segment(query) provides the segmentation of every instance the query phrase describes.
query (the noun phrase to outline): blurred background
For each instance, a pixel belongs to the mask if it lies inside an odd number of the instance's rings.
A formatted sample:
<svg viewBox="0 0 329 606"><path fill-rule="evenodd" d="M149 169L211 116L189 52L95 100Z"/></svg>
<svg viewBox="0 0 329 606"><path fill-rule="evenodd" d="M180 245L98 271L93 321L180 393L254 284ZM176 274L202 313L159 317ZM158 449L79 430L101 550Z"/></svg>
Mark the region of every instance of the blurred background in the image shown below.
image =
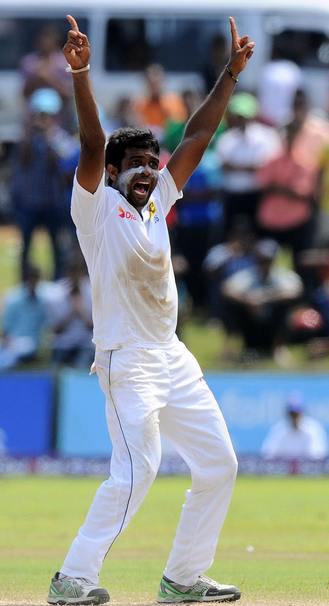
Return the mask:
<svg viewBox="0 0 329 606"><path fill-rule="evenodd" d="M61 51L68 27L64 14L73 13L92 46L91 73L103 128L109 136L117 127L148 125L157 135L161 144L161 162L163 166L181 138L186 120L209 92L230 56L228 16L234 14L241 36L247 33L257 42L254 58L241 76L226 113L204 157L185 188L184 197L168 216L173 262L179 294L178 334L199 360L224 413L240 462L242 473L328 473L329 399L329 78L329 7L325 2L204 0L163 1L95 0L47 1L1 0L0 17L0 473L107 473L110 447L105 423L103 398L95 377L88 374L93 358L90 285L69 212L72 181L79 156L79 141L71 78ZM164 442L163 473L185 470L182 463Z"/></svg>

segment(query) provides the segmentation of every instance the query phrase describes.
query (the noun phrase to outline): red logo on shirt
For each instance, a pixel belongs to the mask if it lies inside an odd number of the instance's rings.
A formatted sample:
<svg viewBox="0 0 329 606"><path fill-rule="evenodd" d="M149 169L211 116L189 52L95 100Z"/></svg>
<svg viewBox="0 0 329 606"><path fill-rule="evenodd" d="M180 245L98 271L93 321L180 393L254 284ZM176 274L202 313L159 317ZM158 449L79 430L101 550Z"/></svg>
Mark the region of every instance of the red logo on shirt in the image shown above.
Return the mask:
<svg viewBox="0 0 329 606"><path fill-rule="evenodd" d="M132 213L129 211L125 211L120 205L118 209L118 214L120 218L124 218L130 220L136 220L136 216Z"/></svg>

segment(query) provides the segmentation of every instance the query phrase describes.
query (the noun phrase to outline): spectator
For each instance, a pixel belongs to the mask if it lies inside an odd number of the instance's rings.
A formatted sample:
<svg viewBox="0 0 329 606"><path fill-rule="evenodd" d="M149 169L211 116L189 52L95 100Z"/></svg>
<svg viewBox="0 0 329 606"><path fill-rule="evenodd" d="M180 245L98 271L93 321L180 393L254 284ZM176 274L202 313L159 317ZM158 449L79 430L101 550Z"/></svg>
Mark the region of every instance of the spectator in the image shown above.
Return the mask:
<svg viewBox="0 0 329 606"><path fill-rule="evenodd" d="M165 128L162 139L162 145L171 153L173 152L182 139L186 123L186 120L168 119ZM200 105L202 102L202 95L197 90L187 89L182 92L182 100L184 104L187 118L189 118ZM214 148L218 138L226 129L226 124L225 120L222 120L217 129L207 150Z"/></svg>
<svg viewBox="0 0 329 606"><path fill-rule="evenodd" d="M294 145L299 133L300 125L296 123L291 123L286 130L285 146L281 154L268 162L259 169L257 177L259 185L262 189L262 194L258 208L257 221L263 237L274 238L281 243L285 244L292 249L295 268L306 280L306 276L298 261L300 251L305 250L312 247L316 228L316 193L317 175L313 168L306 165L297 160L294 151Z"/></svg>
<svg viewBox="0 0 329 606"><path fill-rule="evenodd" d="M315 242L311 242L310 245L314 245L329 246L329 238L328 189L327 185L328 179L328 169L329 121L322 115L316 112L310 108L308 97L303 89L296 92L293 108L294 110L291 125L296 131L296 136L292 148L292 154L295 161L300 165L305 166L308 171L313 171L316 184L314 189L317 204L314 230L315 228Z"/></svg>
<svg viewBox="0 0 329 606"><path fill-rule="evenodd" d="M166 122L163 134L162 141L163 146L171 153L173 152L182 139L186 123L186 119L188 119L200 105L202 101L202 95L196 90L187 89L183 91L181 96L185 109L186 118L180 119L169 118Z"/></svg>
<svg viewBox="0 0 329 606"><path fill-rule="evenodd" d="M258 97L260 104L260 118L267 123L275 127L281 127L287 123L291 118L292 108L294 96L298 88L302 87L302 71L294 62L287 60L279 47L274 45L271 60L264 66L259 78Z"/></svg>
<svg viewBox="0 0 329 606"><path fill-rule="evenodd" d="M285 325L289 309L298 299L302 292L302 284L298 275L292 271L281 267L277 267L274 263L278 252L278 244L274 241L265 239L258 242L255 247L256 264L237 272L223 283L222 292L227 299L231 325L235 326L242 337L245 348L258 354L269 355L276 355L277 349L281 353L285 335Z"/></svg>
<svg viewBox="0 0 329 606"><path fill-rule="evenodd" d="M63 159L71 154L76 147L76 140L56 124L56 118L61 107L61 100L57 92L51 89L40 89L32 95L30 100L31 118L29 126L22 141L18 145L12 159L12 202L14 215L23 239L21 258L21 272L23 279L26 269L30 246L33 234L37 227L42 226L46 229L50 237L53 251L54 263L54 279L58 279L62 274L62 268L63 262L61 252L60 236L65 214L65 184L64 172L61 165Z"/></svg>
<svg viewBox="0 0 329 606"><path fill-rule="evenodd" d="M200 310L205 304L207 293L206 278L202 265L206 254L210 246L220 238L222 226L222 203L219 197L220 174L217 168L213 150L209 146L198 166L184 188L184 198L180 206L175 209L177 223L175 230L175 243L185 261L184 279L192 302L195 308ZM173 152L181 140L185 127L185 121L168 120L163 138L163 145L169 152ZM198 92L187 89L181 94L189 118L200 105L202 100Z"/></svg>
<svg viewBox="0 0 329 606"><path fill-rule="evenodd" d="M225 200L225 220L226 232L230 230L236 215L247 215L253 227L259 198L259 186L257 180L257 170L265 163L278 154L281 149L281 140L277 132L270 127L260 123L256 119L258 112L258 103L255 97L248 93L237 93L231 99L228 106L228 115L229 129L218 138L217 147L218 159L222 167L223 173L223 189Z"/></svg>
<svg viewBox="0 0 329 606"><path fill-rule="evenodd" d="M312 274L314 281L314 287L310 294L310 301L314 309L320 316L320 321L318 321L318 330L316 335L310 335L316 337L309 342L308 350L311 357L317 357L323 355L329 354L329 249L322 249L314 249L306 251L301 255L301 264L309 269Z"/></svg>
<svg viewBox="0 0 329 606"><path fill-rule="evenodd" d="M222 226L222 206L219 195L218 171L214 171L215 165L212 152L207 150L198 166L184 187L184 199L177 209L178 224L176 229L178 247L188 264L188 270L185 275L186 284L195 310L201 310L206 303L207 295L206 275L202 266L208 250L220 237Z"/></svg>
<svg viewBox="0 0 329 606"><path fill-rule="evenodd" d="M267 459L272 459L279 458L289 460L298 460L302 459L317 460L324 459L328 454L328 446L326 432L319 422L305 414L303 398L298 394L293 393L288 397L286 407L286 415L284 419L280 421L271 428L262 446L262 455Z"/></svg>
<svg viewBox="0 0 329 606"><path fill-rule="evenodd" d="M290 124L296 133L292 151L295 161L316 173L319 172L321 156L325 148L329 143L329 121L321 115L311 110L308 97L304 90L297 89L293 102L293 110Z"/></svg>
<svg viewBox="0 0 329 606"><path fill-rule="evenodd" d="M207 59L201 73L204 81L206 95L210 92L215 84L219 76L223 70L229 58L229 51L228 42L225 35L222 33L216 33L211 40L210 49L207 53Z"/></svg>
<svg viewBox="0 0 329 606"><path fill-rule="evenodd" d="M163 67L158 64L150 64L145 71L145 77L146 89L145 96L136 101L136 110L143 124L151 128L157 136L161 136L167 120L172 119L176 121L186 121L187 116L185 106L179 94L164 91L165 81L165 73Z"/></svg>
<svg viewBox="0 0 329 606"><path fill-rule="evenodd" d="M122 127L137 127L141 126L141 119L137 112L135 107L132 101L129 97L124 96L119 98L116 104L113 114L112 118L109 120L110 132Z"/></svg>
<svg viewBox="0 0 329 606"><path fill-rule="evenodd" d="M46 303L38 291L38 285L40 278L40 270L36 267L31 265L26 268L25 281L9 293L6 299L4 307L2 327L2 337L0 341L0 369L6 369L15 367L19 362L34 360L37 355L46 323Z"/></svg>
<svg viewBox="0 0 329 606"><path fill-rule="evenodd" d="M248 222L242 217L237 216L225 243L217 244L209 249L203 264L203 268L207 276L208 287L207 294L211 317L219 319L223 321L227 334L234 333L234 326L230 328L230 318L229 309L227 313L225 300L222 295L222 287L223 283L237 272L251 267L255 265L254 242L254 236Z"/></svg>
<svg viewBox="0 0 329 606"><path fill-rule="evenodd" d="M59 94L62 102L60 112L61 124L67 128L70 128L73 114L72 109L73 90L70 75L65 71L66 63L61 48L61 42L60 35L56 28L52 25L46 25L40 32L36 41L36 50L30 53L23 58L21 64L21 72L23 80L23 95L27 103L26 107L29 115L30 109L30 102L31 97L36 90L47 88L51 88Z"/></svg>
<svg viewBox="0 0 329 606"><path fill-rule="evenodd" d="M83 270L82 262L78 259L73 259L67 269L67 277L59 283L60 289L50 305L51 319L51 326L53 333L53 362L60 364L67 364L75 368L86 368L90 366L94 356L94 349L92 345L92 337L91 292L89 279Z"/></svg>

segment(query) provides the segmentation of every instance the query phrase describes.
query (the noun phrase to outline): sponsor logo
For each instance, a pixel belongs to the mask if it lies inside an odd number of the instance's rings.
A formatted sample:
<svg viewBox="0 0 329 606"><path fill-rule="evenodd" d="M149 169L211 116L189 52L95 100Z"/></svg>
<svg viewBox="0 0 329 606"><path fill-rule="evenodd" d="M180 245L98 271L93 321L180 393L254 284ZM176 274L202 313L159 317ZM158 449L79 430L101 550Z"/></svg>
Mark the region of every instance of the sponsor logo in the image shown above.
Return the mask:
<svg viewBox="0 0 329 606"><path fill-rule="evenodd" d="M131 220L136 220L136 216L132 213L129 211L125 211L120 205L118 208L118 213L119 217L124 219Z"/></svg>

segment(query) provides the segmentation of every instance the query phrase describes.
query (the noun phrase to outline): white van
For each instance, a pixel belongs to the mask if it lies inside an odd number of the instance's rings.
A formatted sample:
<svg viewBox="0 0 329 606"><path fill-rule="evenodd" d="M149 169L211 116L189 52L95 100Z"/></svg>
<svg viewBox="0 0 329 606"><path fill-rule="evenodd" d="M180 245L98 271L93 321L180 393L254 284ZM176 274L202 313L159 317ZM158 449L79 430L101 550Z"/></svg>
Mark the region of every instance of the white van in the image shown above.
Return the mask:
<svg viewBox="0 0 329 606"><path fill-rule="evenodd" d="M92 73L97 98L107 111L111 112L117 98L122 95L137 94L143 87L142 67L149 61L163 63L168 75L168 86L175 91L188 86L202 86L200 71L209 58L210 44L213 36L223 31L229 37L228 16L233 14L237 21L240 33L248 33L256 41L257 47L251 64L241 77L240 86L256 91L262 65L269 58L273 42L281 35L288 41L287 50L288 57L299 62L305 73L307 85L316 102L324 105L329 85L329 2L324 0L206 0L98 0L40 0L1 0L0 7L0 141L13 141L19 137L20 111L20 87L19 64L23 55L33 50L36 34L45 23L52 22L62 30L64 35L68 27L64 17L68 12L76 16L82 31L87 31L92 47ZM300 57L300 47L304 51Z"/></svg>

